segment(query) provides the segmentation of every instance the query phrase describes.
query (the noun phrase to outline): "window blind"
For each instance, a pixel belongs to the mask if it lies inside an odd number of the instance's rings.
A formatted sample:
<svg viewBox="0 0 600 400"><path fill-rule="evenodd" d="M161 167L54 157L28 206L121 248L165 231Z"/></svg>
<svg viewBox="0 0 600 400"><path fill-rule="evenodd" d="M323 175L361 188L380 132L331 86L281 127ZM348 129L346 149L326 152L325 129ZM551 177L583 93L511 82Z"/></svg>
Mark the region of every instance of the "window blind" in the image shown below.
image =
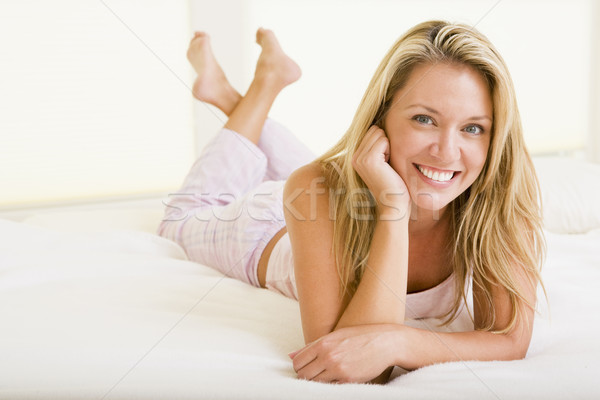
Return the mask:
<svg viewBox="0 0 600 400"><path fill-rule="evenodd" d="M592 51L598 40L592 29L598 24L593 0L552 1L536 0L513 1L443 0L416 1L358 0L347 1L327 0L225 0L218 3L207 0L194 0L199 4L193 16L196 25L213 33L214 42L223 41L224 32L234 31L229 47L215 42L215 50L231 48L241 41L245 47L240 51L242 74L246 79L239 87L243 89L248 86L260 50L251 40L259 25L275 30L284 48L299 64L304 72L302 78L280 94L270 115L286 125L318 153L326 152L347 129L363 94L378 64L394 41L412 25L430 19L442 19L474 25L494 43L507 63L515 85L527 145L533 154L542 154L580 151L590 144L593 135L600 135L592 120L598 113L591 102L592 95L598 97L597 89L592 89L592 78L598 75L597 63L593 60ZM223 62L226 72L235 71L236 64Z"/></svg>
<svg viewBox="0 0 600 400"><path fill-rule="evenodd" d="M0 91L0 208L7 209L61 202L158 194L175 189L181 182L194 159L193 106L189 89L192 76L185 54L190 38L188 1L159 1L31 0L0 3Z"/></svg>

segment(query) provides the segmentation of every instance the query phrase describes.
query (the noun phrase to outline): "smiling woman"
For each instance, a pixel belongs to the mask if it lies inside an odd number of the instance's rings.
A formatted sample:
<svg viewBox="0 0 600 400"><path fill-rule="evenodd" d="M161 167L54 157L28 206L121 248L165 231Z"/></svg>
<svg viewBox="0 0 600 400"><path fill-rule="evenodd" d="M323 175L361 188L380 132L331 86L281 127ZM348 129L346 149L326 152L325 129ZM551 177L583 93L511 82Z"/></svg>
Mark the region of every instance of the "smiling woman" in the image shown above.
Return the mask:
<svg viewBox="0 0 600 400"><path fill-rule="evenodd" d="M392 105L384 117L382 126L390 142L390 163L407 184L411 197L416 203L418 209L434 210L440 212L453 200L470 186L480 173L485 162L490 142L492 121L491 117L493 109L488 85L484 78L474 69L465 65L444 63L435 65L425 64L415 67L404 88L395 94Z"/></svg>
<svg viewBox="0 0 600 400"><path fill-rule="evenodd" d="M266 117L280 91L301 77L299 66L284 53L272 31L259 29L255 37L262 48L253 81L244 97L232 88L212 53L208 34L196 32L187 55L198 75L194 88L196 98L219 107L230 118L193 165L180 191L197 195L171 199L158 233L182 245L190 258L251 284L274 290L299 301L306 348L291 354L298 377L325 382L379 382L387 378L391 365L411 369L443 361L513 359L523 358L528 348L544 250L536 176L524 143L512 82L505 63L488 39L470 26L430 20L413 27L392 46L375 73L348 131L332 149L317 159L286 129ZM405 326L405 318L439 317L449 325L465 307L467 286L473 284L473 331L457 333L437 333Z"/></svg>
<svg viewBox="0 0 600 400"><path fill-rule="evenodd" d="M371 187L367 179L350 160L367 139L364 133L373 122L382 124L389 143L379 150L389 154L389 162L404 180L413 203L407 273L409 294L412 279L422 284L414 287L426 288L438 283L445 268L451 266L455 280L455 300L448 321L458 314L467 279L473 278L475 298L476 328L508 333L517 325L522 329L535 304L535 287L539 277L539 267L543 252L536 177L532 174L524 175L524 171L534 171L523 141L521 127L513 86L505 63L488 40L473 28L433 21L416 26L395 44L381 63L366 92L353 123L346 135L334 148L319 159L331 188ZM334 240L339 267L350 291L358 291L366 273L373 269L380 278L382 273L374 268L372 244L376 239L376 213L370 208L361 213L371 212L372 219L351 222L342 211L346 199L339 195L335 200L336 213L335 230L340 233ZM519 337L523 355L531 330L530 325ZM437 254L434 258L412 257L414 250ZM491 292L496 287L506 287L504 295ZM453 174L449 181L439 182L441 175ZM401 295L395 302L401 307L405 300ZM446 240L434 241L441 234ZM403 294L399 286L395 294Z"/></svg>

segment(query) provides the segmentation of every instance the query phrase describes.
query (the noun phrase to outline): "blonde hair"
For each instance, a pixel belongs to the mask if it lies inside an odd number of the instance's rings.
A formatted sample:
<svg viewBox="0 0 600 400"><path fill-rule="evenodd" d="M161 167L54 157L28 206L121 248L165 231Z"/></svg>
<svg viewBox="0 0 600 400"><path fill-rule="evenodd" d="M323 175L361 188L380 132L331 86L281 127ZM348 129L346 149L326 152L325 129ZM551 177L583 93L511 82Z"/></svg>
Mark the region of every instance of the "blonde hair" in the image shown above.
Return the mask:
<svg viewBox="0 0 600 400"><path fill-rule="evenodd" d="M483 170L470 187L449 205L448 210L451 214L452 266L455 277L455 298L452 308L445 316L444 324L448 324L456 318L466 298L466 280L471 277L474 285L482 290L491 313L485 318L483 330L492 330L495 325L495 312L492 300L492 288L498 285L506 289L512 306L512 315L508 325L497 333L509 332L524 316L521 306L536 307L524 297L524 289L519 285L514 265L522 268L533 287L541 280L539 271L546 250L541 225L541 209L538 183L531 159L525 147L514 88L506 64L487 38L469 26L439 21L428 21L413 27L392 46L378 67L363 97L349 129L336 145L318 159L329 187L336 195L329 198L335 214L333 248L343 293L353 294L363 274L368 258L376 220L374 201L365 184L353 168L351 160L369 127L382 121L392 104L394 94L404 86L415 66L423 64L456 63L470 66L480 73L488 83L493 103L493 123L491 141Z"/></svg>

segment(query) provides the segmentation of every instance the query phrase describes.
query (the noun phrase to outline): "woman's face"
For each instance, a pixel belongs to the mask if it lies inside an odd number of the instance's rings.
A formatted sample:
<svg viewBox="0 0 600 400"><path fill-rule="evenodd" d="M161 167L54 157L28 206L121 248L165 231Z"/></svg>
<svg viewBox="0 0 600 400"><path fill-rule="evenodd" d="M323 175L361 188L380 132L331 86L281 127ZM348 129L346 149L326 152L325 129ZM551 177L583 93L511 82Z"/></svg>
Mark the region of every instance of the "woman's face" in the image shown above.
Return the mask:
<svg viewBox="0 0 600 400"><path fill-rule="evenodd" d="M471 185L482 171L490 142L493 113L493 105L489 89L483 77L473 67L457 64L440 63L435 65L425 64L415 67L404 87L395 94L393 103L385 118L384 125L390 144L390 164L406 183L412 200L419 209L438 211L442 210Z"/></svg>

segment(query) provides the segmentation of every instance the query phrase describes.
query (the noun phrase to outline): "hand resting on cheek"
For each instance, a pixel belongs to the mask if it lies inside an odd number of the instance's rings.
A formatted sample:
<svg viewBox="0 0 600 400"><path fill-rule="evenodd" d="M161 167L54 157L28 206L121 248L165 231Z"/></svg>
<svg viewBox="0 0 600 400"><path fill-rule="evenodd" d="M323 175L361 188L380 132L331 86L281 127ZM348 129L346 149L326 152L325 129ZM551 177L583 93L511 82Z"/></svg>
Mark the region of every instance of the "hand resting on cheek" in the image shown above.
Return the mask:
<svg viewBox="0 0 600 400"><path fill-rule="evenodd" d="M373 124L366 133L352 159L352 166L370 190L377 204L377 214L384 219L388 217L402 217L408 214L410 206L410 197L406 184L400 176L388 162L390 157L390 144L384 130Z"/></svg>

